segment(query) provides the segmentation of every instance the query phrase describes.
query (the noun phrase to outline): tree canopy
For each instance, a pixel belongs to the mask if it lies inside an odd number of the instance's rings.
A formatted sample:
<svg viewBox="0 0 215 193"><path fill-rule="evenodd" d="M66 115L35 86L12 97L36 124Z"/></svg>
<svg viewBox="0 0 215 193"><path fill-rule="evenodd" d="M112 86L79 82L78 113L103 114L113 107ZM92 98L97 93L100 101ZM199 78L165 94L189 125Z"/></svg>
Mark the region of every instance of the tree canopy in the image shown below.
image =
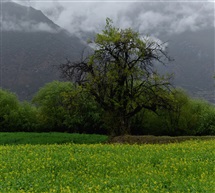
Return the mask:
<svg viewBox="0 0 215 193"><path fill-rule="evenodd" d="M60 66L61 71L64 77L77 83L87 89L104 110L112 128L111 131L114 134L123 134L130 133L129 119L132 117L144 108L155 112L159 108L171 108L169 104L171 88L170 82L168 76L161 75L157 72L156 67L159 64L164 65L166 59L169 60L169 58L164 50L163 45L148 38L142 38L140 34L134 31L130 28L126 29L120 29L113 26L113 22L109 19L107 19L105 28L102 32L97 34L94 41L89 42L94 48L93 52L83 59L79 61L75 62L68 61Z"/></svg>

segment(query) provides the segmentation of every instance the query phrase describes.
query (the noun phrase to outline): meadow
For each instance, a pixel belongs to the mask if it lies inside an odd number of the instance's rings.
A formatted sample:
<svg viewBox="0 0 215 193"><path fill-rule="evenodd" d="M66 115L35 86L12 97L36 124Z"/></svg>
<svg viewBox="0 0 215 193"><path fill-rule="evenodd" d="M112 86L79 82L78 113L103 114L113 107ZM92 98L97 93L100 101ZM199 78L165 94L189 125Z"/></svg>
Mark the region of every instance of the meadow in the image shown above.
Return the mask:
<svg viewBox="0 0 215 193"><path fill-rule="evenodd" d="M1 162L0 169L0 193L35 192L57 192L61 193L78 192L115 192L160 193L164 192L175 193L201 192L208 193L215 193L215 145L214 140L192 140L180 143L134 145L118 144L74 144L70 143L64 144L51 144L47 145L41 144L34 145L30 144L10 145L0 145L0 152Z"/></svg>
<svg viewBox="0 0 215 193"><path fill-rule="evenodd" d="M50 132L39 133L29 132L0 132L0 145L11 145L26 144L30 144L34 145L39 144L62 144L66 143L81 144L88 144L103 143L107 141L108 140L108 136L104 135L92 134L86 134L70 133Z"/></svg>

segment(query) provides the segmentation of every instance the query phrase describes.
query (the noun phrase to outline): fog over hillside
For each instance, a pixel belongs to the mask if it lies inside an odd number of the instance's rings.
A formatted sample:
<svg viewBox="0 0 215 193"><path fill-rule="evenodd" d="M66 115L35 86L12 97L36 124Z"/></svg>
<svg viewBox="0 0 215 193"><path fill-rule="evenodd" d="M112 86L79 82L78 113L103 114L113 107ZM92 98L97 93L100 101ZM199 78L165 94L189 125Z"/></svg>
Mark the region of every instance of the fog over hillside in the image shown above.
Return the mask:
<svg viewBox="0 0 215 193"><path fill-rule="evenodd" d="M50 1L22 0L14 0L17 4L13 8L13 13L17 12L18 15L14 18L13 14L5 15L2 20L3 34L8 34L13 33L14 42L18 41L14 34L28 33L29 38L34 37L29 34L41 33L40 38L44 38L48 33L55 41L60 37L73 37L74 44L67 41L61 41L60 45L55 44L55 48L56 52L63 53L60 57L67 57L71 53L71 58L75 58L72 55L75 51L77 57L82 45L87 39L103 29L107 17L111 18L116 26L123 28L130 27L137 31L144 36L149 35L163 42L168 42L168 49L169 55L175 60L162 70L175 74L174 84L187 90L194 96L199 97L203 97L212 102L215 102L214 87L214 50L214 33L214 17L215 3L211 1L169 1L155 1L151 2L145 1L88 1L81 1L79 2L70 0L66 1L54 0ZM12 45L10 40L10 45L5 43L12 37L3 36L3 51L8 47L8 55L17 44ZM49 48L54 46L47 47L43 45L46 49L46 60L50 62L53 55L57 57L56 53L48 54ZM39 52L42 48L37 49L38 44L32 44L31 49L35 48ZM32 19L35 15L41 19L36 22ZM22 53L18 52L20 59L22 54L27 52L23 50ZM41 61L41 66L37 67L38 70L44 66ZM11 65L11 60L17 60L10 58L10 62L6 64ZM37 40L35 42L44 42L44 40ZM49 73L49 78L52 74L48 69ZM19 37L20 41L25 36ZM7 60L4 55L3 61ZM6 83L3 78L2 82ZM64 47L64 51L60 48ZM58 59L58 62L63 60Z"/></svg>
<svg viewBox="0 0 215 193"><path fill-rule="evenodd" d="M73 35L69 34L66 30L61 28L48 18L39 10L20 5L15 3L8 2L2 4L1 14L2 18L1 27L1 47L2 45L1 54L1 71L0 82L2 87L10 90L18 95L21 100L27 99L28 100L42 87L49 82L59 79L60 74L58 68L58 64L65 62L67 58L73 60L79 58L81 54L80 53L85 46L79 38Z"/></svg>

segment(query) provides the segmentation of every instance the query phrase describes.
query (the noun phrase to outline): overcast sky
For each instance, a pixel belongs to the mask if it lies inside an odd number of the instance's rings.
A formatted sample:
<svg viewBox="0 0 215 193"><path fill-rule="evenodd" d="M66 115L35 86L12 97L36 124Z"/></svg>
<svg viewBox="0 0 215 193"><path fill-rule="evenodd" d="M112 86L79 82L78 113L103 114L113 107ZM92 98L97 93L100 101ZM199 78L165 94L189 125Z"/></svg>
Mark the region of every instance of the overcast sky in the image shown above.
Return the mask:
<svg viewBox="0 0 215 193"><path fill-rule="evenodd" d="M155 36L158 36L162 33L180 33L189 30L194 31L214 26L215 19L214 17L215 3L212 1L201 0L197 1L156 1L151 2L143 1L115 1L111 0L107 1L87 1L57 0L13 0L13 1L27 6L31 6L42 11L47 16L60 26L73 33L77 34L83 31L94 32L100 31L103 27L105 23L105 19L108 17L112 19L116 25L123 28L127 27L131 27L140 32L145 34L149 33Z"/></svg>

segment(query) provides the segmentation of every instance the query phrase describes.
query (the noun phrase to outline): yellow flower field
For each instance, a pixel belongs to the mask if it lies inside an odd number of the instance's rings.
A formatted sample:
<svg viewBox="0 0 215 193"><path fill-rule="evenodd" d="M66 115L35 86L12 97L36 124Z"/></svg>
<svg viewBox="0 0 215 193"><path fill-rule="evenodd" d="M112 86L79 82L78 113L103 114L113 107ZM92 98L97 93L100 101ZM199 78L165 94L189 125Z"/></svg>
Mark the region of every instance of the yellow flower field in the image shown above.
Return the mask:
<svg viewBox="0 0 215 193"><path fill-rule="evenodd" d="M80 192L112 192L163 193L184 193L193 192L211 193L215 193L215 140L201 141L188 141L180 144L156 145L113 145L108 144L84 145L69 144L63 145L26 145L0 146L0 193L35 192L55 192L59 193Z"/></svg>

